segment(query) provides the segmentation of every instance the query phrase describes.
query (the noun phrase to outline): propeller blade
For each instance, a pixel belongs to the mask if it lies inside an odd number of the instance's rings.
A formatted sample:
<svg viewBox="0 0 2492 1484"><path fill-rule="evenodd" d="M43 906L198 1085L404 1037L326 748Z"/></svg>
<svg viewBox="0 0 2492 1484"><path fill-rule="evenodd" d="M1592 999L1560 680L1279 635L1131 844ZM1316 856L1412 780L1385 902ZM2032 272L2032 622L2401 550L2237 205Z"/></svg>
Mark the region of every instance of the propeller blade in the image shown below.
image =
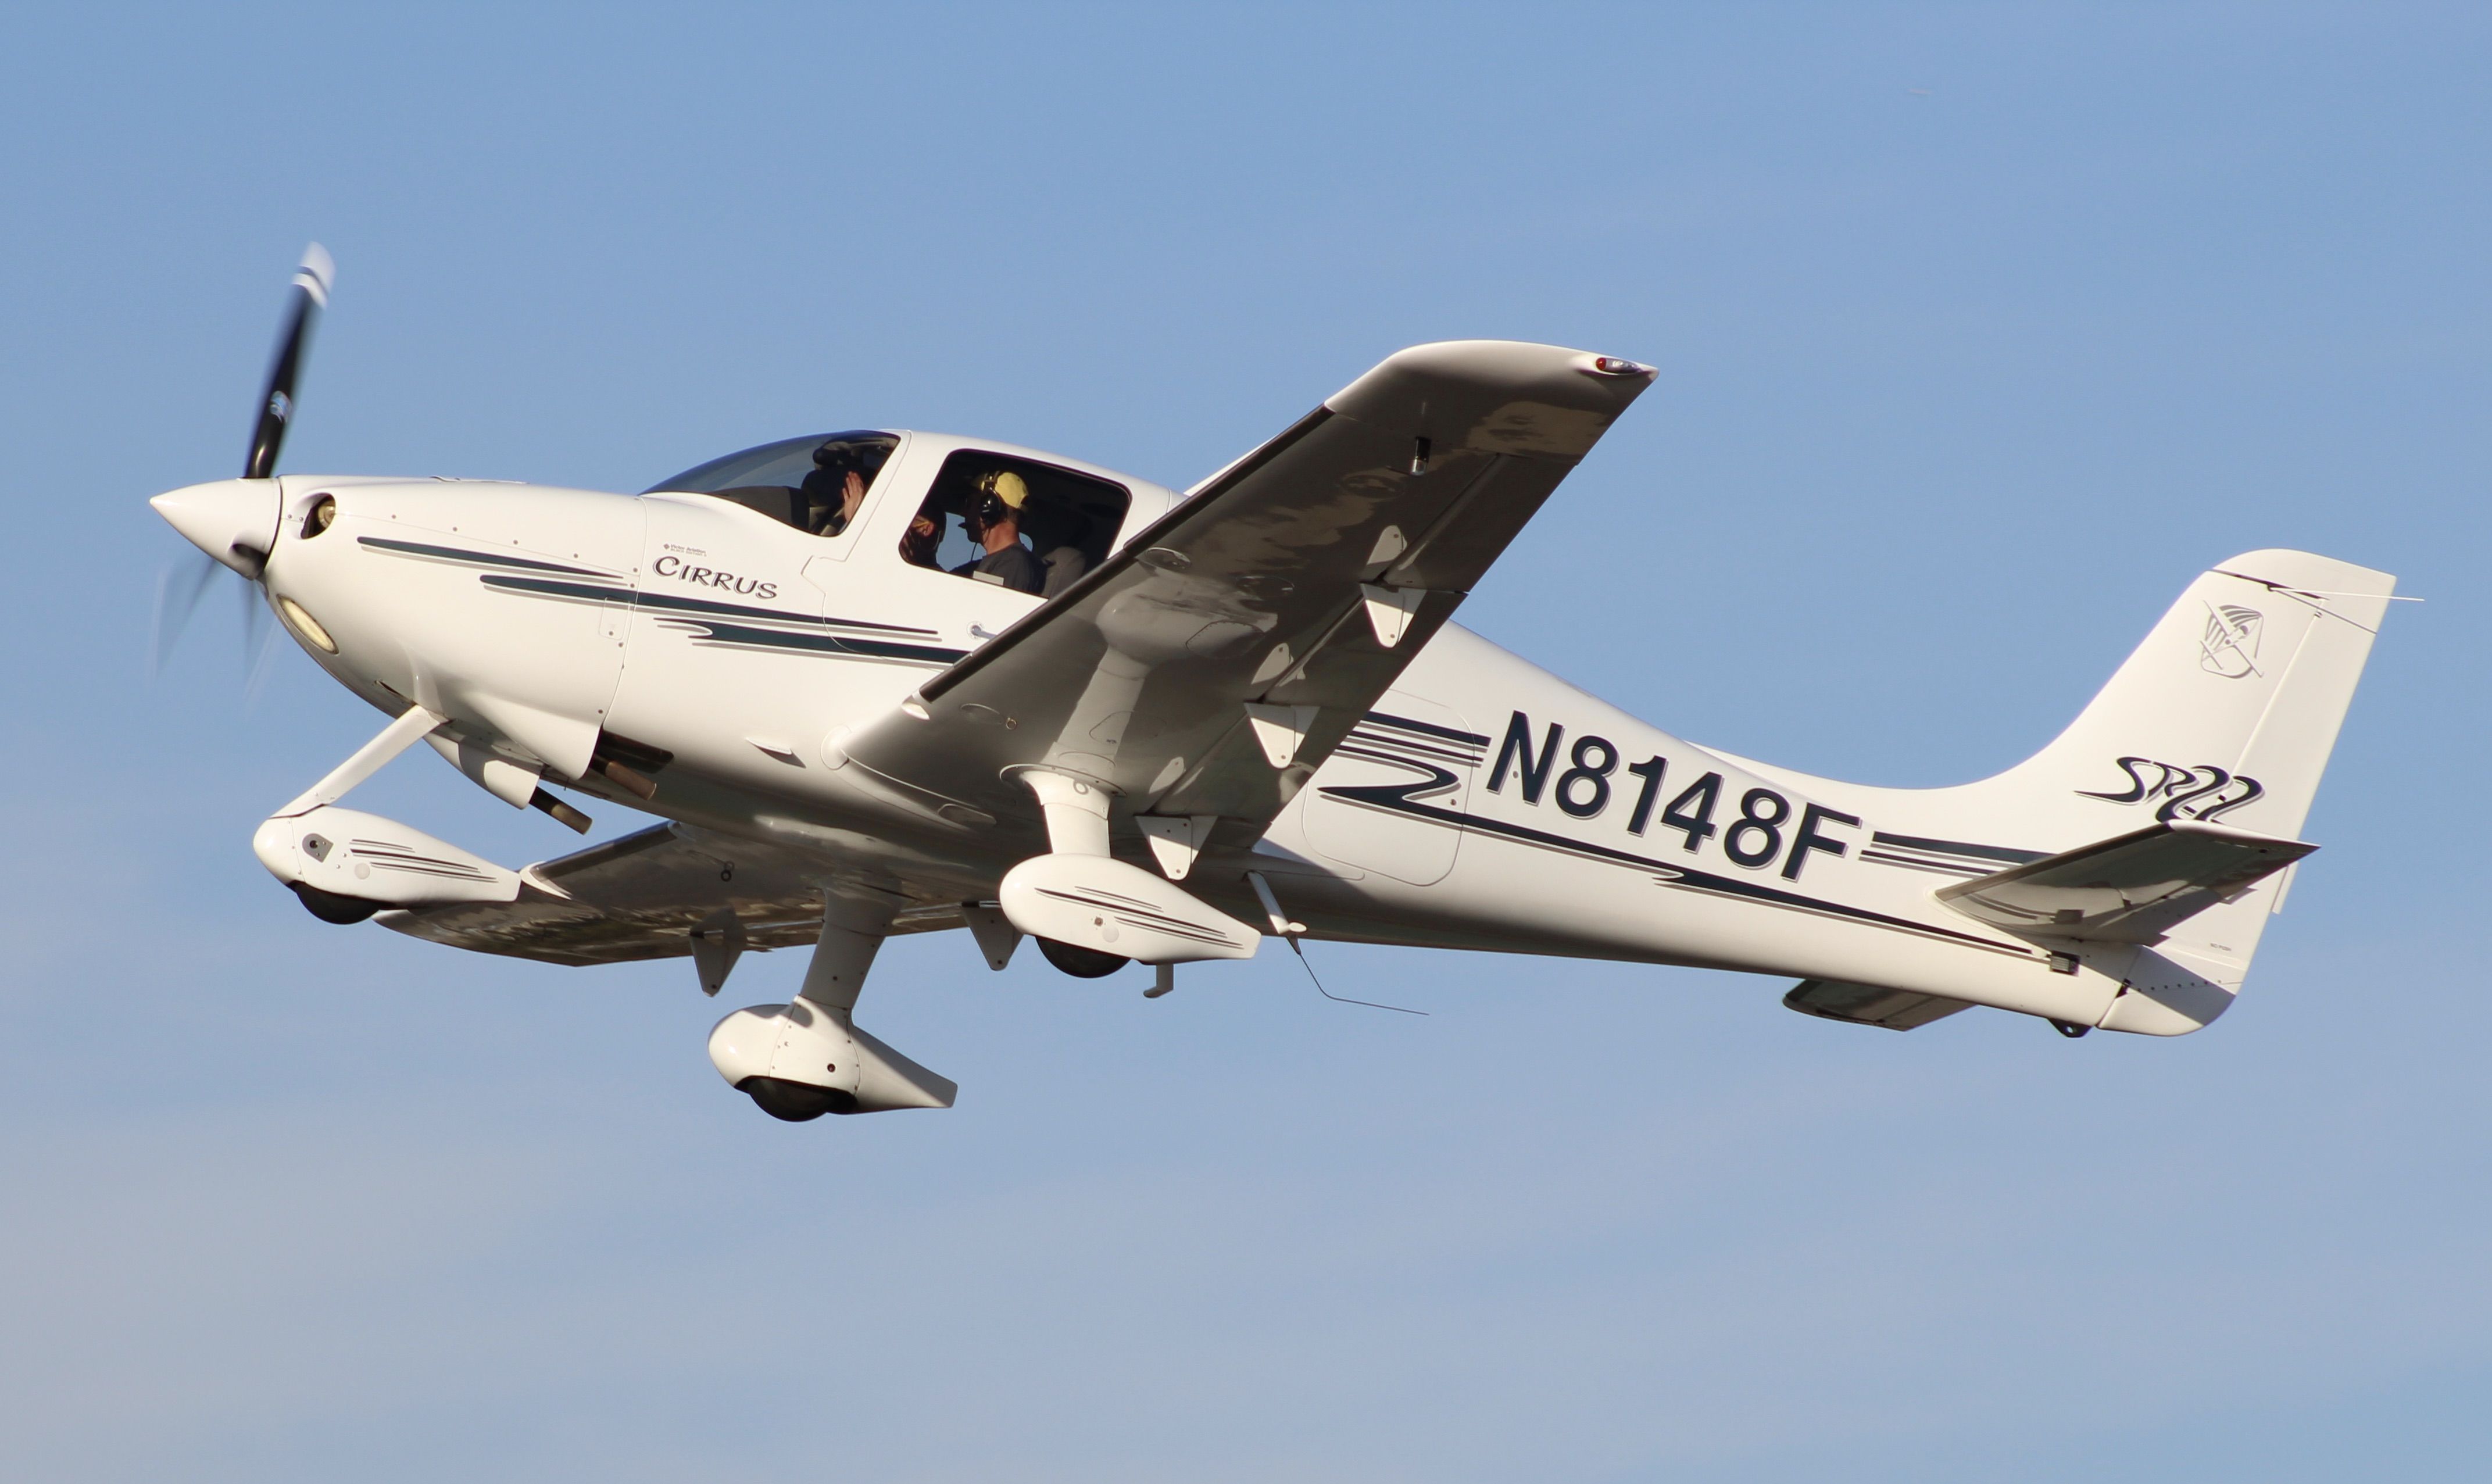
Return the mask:
<svg viewBox="0 0 2492 1484"><path fill-rule="evenodd" d="M160 674L177 642L198 607L211 580L219 570L219 564L203 555L164 573L159 582L155 619L155 642L150 675Z"/></svg>
<svg viewBox="0 0 2492 1484"><path fill-rule="evenodd" d="M266 626L266 612L255 583L247 583L238 589L244 656L247 669L252 666L263 649L263 630Z"/></svg>
<svg viewBox="0 0 2492 1484"><path fill-rule="evenodd" d="M276 628L270 621L262 591L257 583L246 582L241 588L244 606L244 638L246 669L243 703L247 711L254 704L265 682L275 649Z"/></svg>
<svg viewBox="0 0 2492 1484"><path fill-rule="evenodd" d="M330 254L316 242L309 247L293 278L288 315L281 336L261 401L258 419L243 477L259 480L273 474L295 408L297 381L314 326L326 304L336 270Z"/></svg>

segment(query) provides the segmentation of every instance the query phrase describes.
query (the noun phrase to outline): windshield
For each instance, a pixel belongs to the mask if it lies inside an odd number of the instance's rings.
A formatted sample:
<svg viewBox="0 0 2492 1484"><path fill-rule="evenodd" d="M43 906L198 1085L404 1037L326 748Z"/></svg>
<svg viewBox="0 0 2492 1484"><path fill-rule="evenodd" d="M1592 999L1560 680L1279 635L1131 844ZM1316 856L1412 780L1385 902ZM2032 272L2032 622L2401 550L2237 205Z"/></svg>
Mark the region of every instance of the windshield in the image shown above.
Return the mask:
<svg viewBox="0 0 2492 1484"><path fill-rule="evenodd" d="M900 441L891 433L869 430L852 430L781 440L724 456L660 482L643 493L668 491L708 493L745 505L793 526L825 535L838 534L853 515L864 490L870 488Z"/></svg>

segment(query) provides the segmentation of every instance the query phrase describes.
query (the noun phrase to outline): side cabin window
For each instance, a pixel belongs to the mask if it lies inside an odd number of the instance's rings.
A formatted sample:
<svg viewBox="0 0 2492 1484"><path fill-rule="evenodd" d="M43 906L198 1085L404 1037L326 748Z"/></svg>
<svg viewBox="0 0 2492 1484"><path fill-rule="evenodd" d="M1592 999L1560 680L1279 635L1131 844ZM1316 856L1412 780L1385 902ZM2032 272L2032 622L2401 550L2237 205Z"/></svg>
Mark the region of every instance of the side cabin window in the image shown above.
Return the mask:
<svg viewBox="0 0 2492 1484"><path fill-rule="evenodd" d="M905 561L1037 596L1053 597L1105 559L1130 506L1130 492L1122 486L1029 460L966 449L947 458L900 545Z"/></svg>
<svg viewBox="0 0 2492 1484"><path fill-rule="evenodd" d="M711 460L654 486L648 492L701 492L739 504L809 533L827 537L842 534L853 521L900 441L886 432L856 430L777 441Z"/></svg>

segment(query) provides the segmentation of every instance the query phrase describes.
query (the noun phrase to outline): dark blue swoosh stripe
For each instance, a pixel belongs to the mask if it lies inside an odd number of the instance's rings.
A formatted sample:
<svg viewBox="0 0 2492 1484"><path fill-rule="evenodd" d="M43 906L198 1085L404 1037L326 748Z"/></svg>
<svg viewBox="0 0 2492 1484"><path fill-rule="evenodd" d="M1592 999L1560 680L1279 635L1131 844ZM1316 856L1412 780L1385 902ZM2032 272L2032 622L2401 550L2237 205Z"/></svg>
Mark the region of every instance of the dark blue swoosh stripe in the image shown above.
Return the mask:
<svg viewBox="0 0 2492 1484"><path fill-rule="evenodd" d="M696 632L696 641L719 643L738 647L848 655L949 665L964 657L966 651L838 635L805 633L730 624L705 618L675 620Z"/></svg>
<svg viewBox="0 0 2492 1484"><path fill-rule="evenodd" d="M657 610L863 630L895 635L934 637L936 630L836 618L747 606L722 603L640 590L634 598L635 606Z"/></svg>
<svg viewBox="0 0 2492 1484"><path fill-rule="evenodd" d="M1327 796L1426 819L1462 830L1493 834L1542 848L1593 857L1617 864L1667 873L1663 884L1730 895L1783 907L1835 915L1901 931L1944 937L1998 952L2016 952L1995 940L1702 871L1522 826L1482 818L1418 802L1410 795L1434 790L1456 781L1453 775L1437 768L1438 778L1413 784L1324 787L1320 791Z"/></svg>
<svg viewBox="0 0 2492 1484"><path fill-rule="evenodd" d="M377 537L364 536L357 538L359 545L386 551L472 564L586 577L603 577L608 575L592 570L511 556L499 553L470 550Z"/></svg>
<svg viewBox="0 0 2492 1484"><path fill-rule="evenodd" d="M822 617L807 614L634 591L628 587L592 585L489 574L479 579L492 588L548 597L602 602L626 601L633 606L665 613L694 615L686 620L753 637L766 635L785 647L910 658L940 658L946 665L963 657L967 651L841 636L809 636L713 623L716 618L741 618L817 628L835 627L867 630L879 634L933 637L935 631Z"/></svg>

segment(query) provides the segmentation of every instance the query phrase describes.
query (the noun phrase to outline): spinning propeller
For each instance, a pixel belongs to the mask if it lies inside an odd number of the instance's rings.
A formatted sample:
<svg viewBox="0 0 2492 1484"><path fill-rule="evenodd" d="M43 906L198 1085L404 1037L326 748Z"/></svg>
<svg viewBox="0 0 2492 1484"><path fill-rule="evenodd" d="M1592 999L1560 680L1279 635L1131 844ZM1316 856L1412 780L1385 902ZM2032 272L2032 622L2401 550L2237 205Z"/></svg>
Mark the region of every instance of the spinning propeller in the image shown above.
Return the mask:
<svg viewBox="0 0 2492 1484"><path fill-rule="evenodd" d="M281 497L273 475L296 407L296 387L312 337L335 278L331 255L314 242L307 250L293 277L287 312L269 372L242 478L191 487L156 496L151 505L205 554L200 560L165 577L160 589L155 662L160 669L198 606L220 564L256 586L275 537ZM265 612L256 593L248 587L239 590L244 613L247 662L254 676L265 654Z"/></svg>

